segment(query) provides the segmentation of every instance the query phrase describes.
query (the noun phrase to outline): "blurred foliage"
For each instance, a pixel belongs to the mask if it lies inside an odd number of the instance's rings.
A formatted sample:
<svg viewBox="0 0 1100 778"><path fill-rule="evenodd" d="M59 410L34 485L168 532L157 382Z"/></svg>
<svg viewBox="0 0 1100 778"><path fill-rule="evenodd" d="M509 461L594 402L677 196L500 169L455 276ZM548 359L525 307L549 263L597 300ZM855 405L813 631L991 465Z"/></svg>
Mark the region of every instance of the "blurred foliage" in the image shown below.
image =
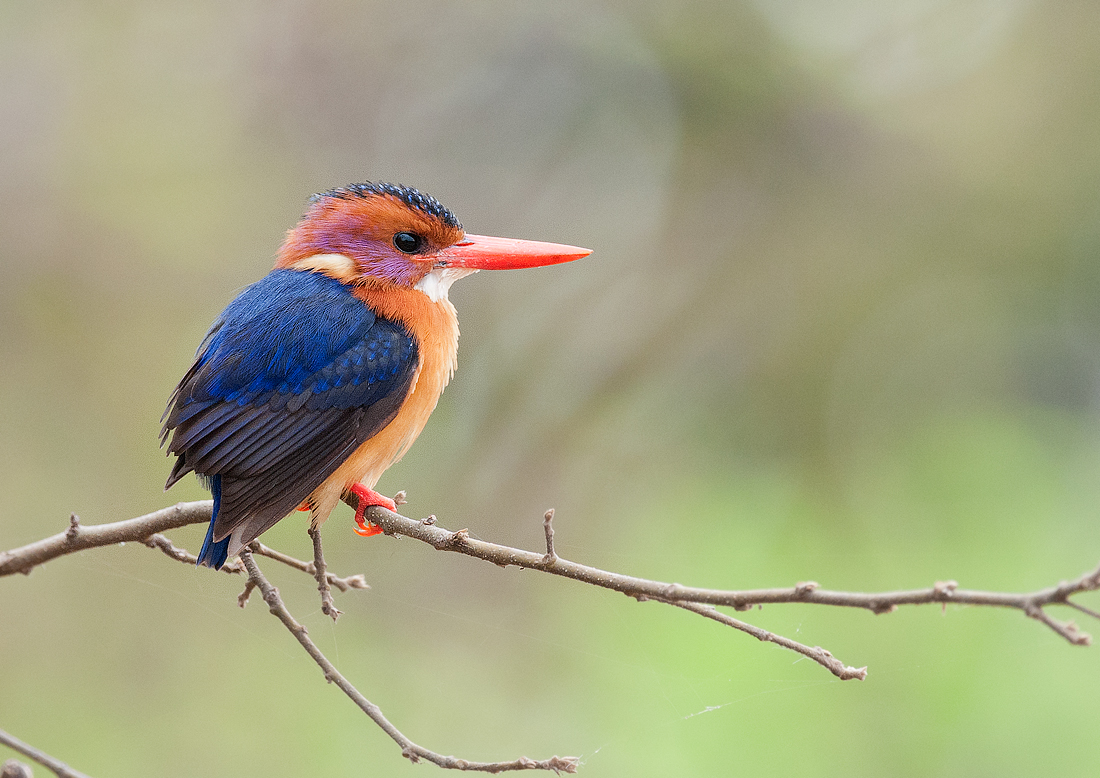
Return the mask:
<svg viewBox="0 0 1100 778"><path fill-rule="evenodd" d="M464 325L459 372L413 452L381 481L384 491L410 490L410 510L491 539L538 549L544 508L556 506L559 554L628 573L714 587L784 586L803 579L860 591L922 586L951 577L968 587L1027 591L1079 574L1096 563L1100 472L1100 7L1020 0L503 3L19 2L0 7L0 549L61 531L73 510L89 523L117 520L203 493L192 481L161 494L168 467L155 445L162 406L212 319L241 286L261 276L311 192L362 179L408 182L442 199L474 231L590 245L594 256L573 266L470 278L451 291ZM1015 612L924 608L883 615L776 606L750 614L757 622L871 669L868 681L839 683L818 667L697 618L526 572L496 570L395 539L358 540L340 511L325 529L331 564L339 573L365 572L373 590L339 597L340 625L326 624L309 578L272 570L284 596L344 672L415 741L476 760L580 752L586 775L1093 776L1099 653L1073 648ZM0 584L0 726L94 776L413 773L389 741L335 692L263 607L235 608L239 581L173 564L142 548L87 552ZM304 556L309 545L299 517L280 523L264 541ZM176 539L197 548L198 527Z"/></svg>

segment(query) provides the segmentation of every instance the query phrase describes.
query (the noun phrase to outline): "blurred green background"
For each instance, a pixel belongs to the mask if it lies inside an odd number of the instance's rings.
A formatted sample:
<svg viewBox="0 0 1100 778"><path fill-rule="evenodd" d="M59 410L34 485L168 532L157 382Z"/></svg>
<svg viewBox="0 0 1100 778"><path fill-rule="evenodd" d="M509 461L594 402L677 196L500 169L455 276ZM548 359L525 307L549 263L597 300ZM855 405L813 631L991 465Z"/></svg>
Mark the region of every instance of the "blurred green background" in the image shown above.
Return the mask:
<svg viewBox="0 0 1100 778"><path fill-rule="evenodd" d="M555 506L559 554L629 574L730 589L816 581L832 589L883 590L957 579L963 587L1026 591L1079 575L1100 557L1100 4L1019 0L558 2L24 2L0 3L0 550L63 530L73 510L88 524L118 520L205 494L192 479L163 495L169 465L157 447L160 412L211 320L242 286L262 276L311 192L364 179L409 183L439 197L474 232L582 244L596 251L577 265L469 278L451 290L464 327L459 371L418 445L379 485L409 491L408 511L495 541L539 549L542 511ZM1096 775L1100 650L1075 648L1016 612L924 606L887 615L779 605L751 613L752 621L871 669L866 682L840 682L812 663L692 615L538 574L497 568L395 538L357 539L344 507L325 525L329 561L338 574L365 573L373 589L339 596L340 624L325 620L309 577L265 565L294 611L346 675L416 742L478 761L579 753L585 775L979 776ZM149 549L92 550L0 582L0 726L94 776L425 775L337 692L258 601L239 611L240 580L172 563ZM300 513L266 534L265 542L300 556L310 553ZM197 550L201 528L173 532L175 542Z"/></svg>

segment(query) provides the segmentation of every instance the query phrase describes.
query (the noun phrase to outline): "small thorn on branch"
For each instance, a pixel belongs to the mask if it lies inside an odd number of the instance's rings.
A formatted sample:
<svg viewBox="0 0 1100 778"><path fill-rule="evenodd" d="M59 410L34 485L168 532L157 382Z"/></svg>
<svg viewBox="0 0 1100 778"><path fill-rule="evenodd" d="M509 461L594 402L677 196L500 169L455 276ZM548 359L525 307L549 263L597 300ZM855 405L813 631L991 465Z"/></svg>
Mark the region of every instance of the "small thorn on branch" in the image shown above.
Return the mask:
<svg viewBox="0 0 1100 778"><path fill-rule="evenodd" d="M76 513L71 513L69 526L65 534L67 540L72 541L76 539L80 532L80 519Z"/></svg>
<svg viewBox="0 0 1100 778"><path fill-rule="evenodd" d="M684 593L684 589L681 584L673 582L664 587L662 594L663 598L669 600L679 600L683 598Z"/></svg>
<svg viewBox="0 0 1100 778"><path fill-rule="evenodd" d="M820 587L816 581L806 581L797 583L795 587L795 597L803 597Z"/></svg>
<svg viewBox="0 0 1100 778"><path fill-rule="evenodd" d="M953 580L949 580L947 581L939 581L934 584L933 590L936 596L948 598L958 589L958 582Z"/></svg>
<svg viewBox="0 0 1100 778"><path fill-rule="evenodd" d="M543 558L544 564L551 565L555 563L558 559L555 551L553 542L554 532L552 525L552 521L555 513L555 509L551 508L545 512L543 521L544 527L546 547L546 552Z"/></svg>
<svg viewBox="0 0 1100 778"><path fill-rule="evenodd" d="M407 504L407 494L405 490L400 490L394 495L393 500L396 506Z"/></svg>
<svg viewBox="0 0 1100 778"><path fill-rule="evenodd" d="M946 614L946 609L947 601L951 599L953 594L958 589L958 583L952 579L947 581L938 581L934 584L933 591L934 599L941 601L941 612Z"/></svg>

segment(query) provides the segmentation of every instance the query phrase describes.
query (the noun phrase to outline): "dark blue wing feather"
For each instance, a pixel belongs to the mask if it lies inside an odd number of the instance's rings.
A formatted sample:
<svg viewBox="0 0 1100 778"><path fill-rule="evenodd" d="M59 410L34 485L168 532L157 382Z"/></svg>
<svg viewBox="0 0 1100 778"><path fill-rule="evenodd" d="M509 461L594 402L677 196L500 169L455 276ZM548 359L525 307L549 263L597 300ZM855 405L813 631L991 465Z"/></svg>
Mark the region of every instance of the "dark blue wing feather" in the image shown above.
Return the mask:
<svg viewBox="0 0 1100 778"><path fill-rule="evenodd" d="M166 410L163 437L172 436L168 451L178 457L167 487L192 470L217 484L218 505L205 546L220 549L204 556L203 563L220 566L224 538L245 521L259 534L294 509L358 447L392 420L407 394L418 364L417 343L400 324L378 317L343 284L322 274L306 271L276 270L240 294L212 325L193 364L176 389Z"/></svg>
<svg viewBox="0 0 1100 778"><path fill-rule="evenodd" d="M186 387L181 383L176 412L183 413L189 404L217 401L249 405L268 401L273 393L293 397L307 391L325 396L310 403L312 409L366 405L385 392L411 356L412 338L400 325L376 317L344 284L321 274L306 271L276 270L240 294L215 322L199 350Z"/></svg>
<svg viewBox="0 0 1100 778"><path fill-rule="evenodd" d="M197 564L220 569L228 557L229 538L225 538L218 542L213 541L214 526L216 522L212 519L199 554L197 558ZM212 517L216 517L219 513L221 498L221 476L213 476L210 480L210 487L213 499Z"/></svg>

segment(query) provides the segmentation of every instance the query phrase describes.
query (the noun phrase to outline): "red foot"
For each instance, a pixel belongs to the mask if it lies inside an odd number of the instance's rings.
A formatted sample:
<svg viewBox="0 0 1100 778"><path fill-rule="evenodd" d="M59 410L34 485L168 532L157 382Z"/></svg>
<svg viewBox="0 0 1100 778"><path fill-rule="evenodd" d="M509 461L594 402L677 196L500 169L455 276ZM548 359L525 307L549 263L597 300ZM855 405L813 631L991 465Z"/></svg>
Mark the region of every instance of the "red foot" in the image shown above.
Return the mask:
<svg viewBox="0 0 1100 778"><path fill-rule="evenodd" d="M312 510L312 506L309 500L305 500L299 505L296 510L303 512L310 511Z"/></svg>
<svg viewBox="0 0 1100 778"><path fill-rule="evenodd" d="M394 500L380 494L360 483L356 483L348 490L358 497L358 504L355 516L355 521L358 526L352 531L361 536L368 537L383 533L382 527L367 522L364 517L365 509L373 505L377 505L396 512L396 504Z"/></svg>

